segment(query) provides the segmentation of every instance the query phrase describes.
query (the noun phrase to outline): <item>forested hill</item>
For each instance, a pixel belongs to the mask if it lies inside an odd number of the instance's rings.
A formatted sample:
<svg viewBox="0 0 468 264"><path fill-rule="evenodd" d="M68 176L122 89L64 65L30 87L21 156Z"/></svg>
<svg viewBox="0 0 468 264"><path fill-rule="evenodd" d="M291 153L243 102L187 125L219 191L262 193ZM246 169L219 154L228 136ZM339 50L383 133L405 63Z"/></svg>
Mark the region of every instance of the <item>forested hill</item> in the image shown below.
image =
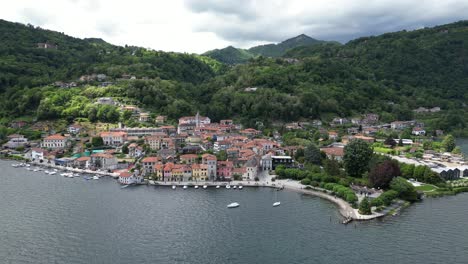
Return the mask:
<svg viewBox="0 0 468 264"><path fill-rule="evenodd" d="M303 34L286 40L280 43L276 44L268 44L256 46L248 49L242 49L229 46L225 48L212 50L205 53L203 55L210 57L224 63L229 64L233 64L246 63L251 59L259 56L270 57L274 58L283 56L288 50L298 47L308 47L320 44L327 43L327 42L315 39ZM337 45L339 43L332 42Z"/></svg>
<svg viewBox="0 0 468 264"><path fill-rule="evenodd" d="M427 116L426 125L432 129L465 131L467 126L468 78L468 22L464 21L428 29L390 33L375 37L357 39L346 44L326 43L292 49L281 58L269 58L261 56L250 59L248 63L228 66L205 56L153 51L137 47L121 47L112 45L100 39L76 39L60 33L15 23L0 21L0 33L2 37L0 51L0 124L6 124L13 119L26 116L42 119L66 119L71 122L74 118L87 118L91 121L99 120L107 122L128 121L119 116L116 109L102 109L94 103L98 97L112 97L120 101L136 104L155 114L167 115L172 119L199 112L215 121L226 118L233 118L251 127L261 122L267 126L273 122L318 119L329 121L334 117L351 117L370 112L379 114L383 122L414 119L413 109L420 107L439 107L443 110L436 115ZM113 84L103 88L99 82L78 83L77 88L62 88L51 85L56 81L73 82L82 74L94 74L104 73ZM39 48L37 44L47 42L58 46L55 50ZM122 80L123 75L134 75L137 80ZM245 89L252 86L258 89Z"/></svg>
<svg viewBox="0 0 468 264"><path fill-rule="evenodd" d="M112 77L117 77L127 73L138 77L159 78L194 83L199 83L212 77L214 73L207 63L203 62L195 56L185 54L150 51L142 48L114 46L100 39L82 39L74 38L58 32L47 30L32 26L0 20L0 34L1 38L0 53L0 92L11 86L30 87L51 83L58 80L70 80L84 74L96 72L105 73ZM55 45L58 47L45 49L38 47L39 42Z"/></svg>
<svg viewBox="0 0 468 264"><path fill-rule="evenodd" d="M361 38L351 41L345 45L325 45L298 47L287 52L284 57L292 57L300 59L313 57L338 62L370 72L375 80L384 80L391 81L395 87L404 94L416 87L419 92L429 91L436 98L459 99L468 99L468 21L461 21L456 23L418 30L389 33L374 37Z"/></svg>

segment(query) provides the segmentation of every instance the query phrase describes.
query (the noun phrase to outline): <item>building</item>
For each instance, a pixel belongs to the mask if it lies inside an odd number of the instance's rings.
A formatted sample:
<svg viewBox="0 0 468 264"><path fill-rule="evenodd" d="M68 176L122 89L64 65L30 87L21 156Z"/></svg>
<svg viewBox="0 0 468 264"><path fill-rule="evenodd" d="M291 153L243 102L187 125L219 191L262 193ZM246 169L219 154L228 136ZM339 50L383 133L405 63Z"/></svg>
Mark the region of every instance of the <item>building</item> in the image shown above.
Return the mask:
<svg viewBox="0 0 468 264"><path fill-rule="evenodd" d="M126 171L125 172L121 172L118 179L119 183L127 185L131 184L135 184L143 182L143 178L142 177L130 172Z"/></svg>
<svg viewBox="0 0 468 264"><path fill-rule="evenodd" d="M221 180L230 180L232 176L232 172L234 167L233 164L233 162L229 161L218 161L217 164L217 178Z"/></svg>
<svg viewBox="0 0 468 264"><path fill-rule="evenodd" d="M216 179L217 171L217 159L215 155L209 154L203 154L202 157L202 164L206 164L208 166L207 170L208 176L210 180L214 180Z"/></svg>
<svg viewBox="0 0 468 264"><path fill-rule="evenodd" d="M37 48L46 49L57 49L58 47L59 46L49 43L37 43Z"/></svg>
<svg viewBox="0 0 468 264"><path fill-rule="evenodd" d="M137 137L154 135L158 135L160 133L165 133L166 135L170 135L167 133L168 129L164 127L146 127L138 128L140 127L136 127L134 128L112 128L108 131L113 132L122 132L127 133L127 136L130 137L136 136ZM175 128L173 126L174 130L175 132Z"/></svg>
<svg viewBox="0 0 468 264"><path fill-rule="evenodd" d="M204 181L208 180L208 165L204 164L193 164L192 167L192 176L194 180L199 181Z"/></svg>
<svg viewBox="0 0 468 264"><path fill-rule="evenodd" d="M97 104L108 105L114 105L116 104L114 100L112 98L108 97L100 97L102 98L98 98L96 102Z"/></svg>
<svg viewBox="0 0 468 264"><path fill-rule="evenodd" d="M161 124L166 122L167 120L167 116L164 116L160 115L155 118L155 122Z"/></svg>
<svg viewBox="0 0 468 264"><path fill-rule="evenodd" d="M150 120L150 114L148 113L140 113L139 116L139 122L149 122Z"/></svg>
<svg viewBox="0 0 468 264"><path fill-rule="evenodd" d="M40 148L33 148L31 151L31 160L34 161L43 161L48 154L49 153L45 150Z"/></svg>
<svg viewBox="0 0 468 264"><path fill-rule="evenodd" d="M390 124L391 128L397 130L401 130L409 127L415 125L415 121L395 121Z"/></svg>
<svg viewBox="0 0 468 264"><path fill-rule="evenodd" d="M90 160L90 167L97 169L112 170L117 168L118 161L117 160L113 155L105 153L95 153L97 154L92 154Z"/></svg>
<svg viewBox="0 0 468 264"><path fill-rule="evenodd" d="M77 134L79 134L82 128L80 125L74 124L72 125L70 125L67 129L68 133L76 135Z"/></svg>
<svg viewBox="0 0 468 264"><path fill-rule="evenodd" d="M272 162L272 155L269 153L263 156L262 157L260 161L260 165L261 169L265 171L269 171L273 169Z"/></svg>
<svg viewBox="0 0 468 264"><path fill-rule="evenodd" d="M194 127L198 127L210 124L211 122L210 118L208 117L200 116L198 112L197 113L195 116L188 116L179 118L179 125L187 124L191 124L196 126Z"/></svg>
<svg viewBox="0 0 468 264"><path fill-rule="evenodd" d="M143 159L142 158L141 165L142 163L143 174L146 175L154 173L154 169L155 165L162 162L160 157L147 157Z"/></svg>
<svg viewBox="0 0 468 264"><path fill-rule="evenodd" d="M327 158L331 159L335 158L334 159L339 161L343 160L344 154L344 148L340 147L328 147L326 148L321 148L320 150L326 154Z"/></svg>
<svg viewBox="0 0 468 264"><path fill-rule="evenodd" d="M277 166L282 165L288 168L289 167L293 167L294 163L294 161L292 157L290 156L271 156L272 164L272 169L274 170Z"/></svg>
<svg viewBox="0 0 468 264"><path fill-rule="evenodd" d="M2 146L12 149L26 146L28 143L28 139L23 136L24 135L17 134L13 134L6 137L8 138L8 142Z"/></svg>
<svg viewBox="0 0 468 264"><path fill-rule="evenodd" d="M185 154L180 156L180 162L186 164L193 164L197 163L198 157L198 155L194 154Z"/></svg>
<svg viewBox="0 0 468 264"><path fill-rule="evenodd" d="M418 136L425 136L426 134L426 133L425 129L424 129L420 127L414 127L412 130L412 134Z"/></svg>
<svg viewBox="0 0 468 264"><path fill-rule="evenodd" d="M123 132L102 132L100 135L105 145L116 146L120 146L124 144L124 143L127 139L127 133Z"/></svg>
<svg viewBox="0 0 468 264"><path fill-rule="evenodd" d="M81 157L80 157L74 160L73 166L80 169L84 169L89 168L91 157L85 156Z"/></svg>
<svg viewBox="0 0 468 264"><path fill-rule="evenodd" d="M55 149L62 149L66 147L67 147L67 141L68 139L66 137L59 134L55 134L47 137L44 139L41 145L42 148Z"/></svg>
<svg viewBox="0 0 468 264"><path fill-rule="evenodd" d="M16 121L12 121L9 125L12 129L13 128L17 129L25 127L27 124L27 122L25 121L20 120Z"/></svg>

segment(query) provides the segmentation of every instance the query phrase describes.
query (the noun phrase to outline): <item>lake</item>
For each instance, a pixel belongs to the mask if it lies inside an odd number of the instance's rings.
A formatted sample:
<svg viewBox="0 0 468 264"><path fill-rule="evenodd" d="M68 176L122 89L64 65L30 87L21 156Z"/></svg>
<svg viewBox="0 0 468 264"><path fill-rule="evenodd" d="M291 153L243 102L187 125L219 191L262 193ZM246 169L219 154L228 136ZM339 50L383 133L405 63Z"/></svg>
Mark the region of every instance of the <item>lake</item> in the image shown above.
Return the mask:
<svg viewBox="0 0 468 264"><path fill-rule="evenodd" d="M107 178L87 181L81 178L65 178L59 175L48 175L10 166L11 162L0 161L0 210L0 263L225 263L459 263L468 264L468 194L439 198L427 199L404 210L400 216L359 223L352 223L346 226L339 223L341 218L335 205L322 199L289 191L277 192L267 188L221 189L191 189L185 190L151 186L137 186L121 189L114 179ZM241 206L235 209L227 209L226 205L236 200ZM281 206L273 208L272 203L277 199L281 201Z"/></svg>

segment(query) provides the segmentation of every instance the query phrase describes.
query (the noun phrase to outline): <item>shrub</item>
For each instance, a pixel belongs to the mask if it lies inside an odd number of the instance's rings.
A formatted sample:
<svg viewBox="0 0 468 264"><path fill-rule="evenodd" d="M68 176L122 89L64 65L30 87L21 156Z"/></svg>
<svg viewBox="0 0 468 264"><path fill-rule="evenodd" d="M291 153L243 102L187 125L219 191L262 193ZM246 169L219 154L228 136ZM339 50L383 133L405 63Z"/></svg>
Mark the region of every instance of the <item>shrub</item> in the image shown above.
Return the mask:
<svg viewBox="0 0 468 264"><path fill-rule="evenodd" d="M375 200L380 199L383 204L384 205L388 206L389 205L393 202L392 201L398 197L398 192L397 192L393 190L390 190L383 193L376 199L373 200Z"/></svg>
<svg viewBox="0 0 468 264"><path fill-rule="evenodd" d="M306 185L310 185L311 183L310 179L306 178L301 180L301 184Z"/></svg>

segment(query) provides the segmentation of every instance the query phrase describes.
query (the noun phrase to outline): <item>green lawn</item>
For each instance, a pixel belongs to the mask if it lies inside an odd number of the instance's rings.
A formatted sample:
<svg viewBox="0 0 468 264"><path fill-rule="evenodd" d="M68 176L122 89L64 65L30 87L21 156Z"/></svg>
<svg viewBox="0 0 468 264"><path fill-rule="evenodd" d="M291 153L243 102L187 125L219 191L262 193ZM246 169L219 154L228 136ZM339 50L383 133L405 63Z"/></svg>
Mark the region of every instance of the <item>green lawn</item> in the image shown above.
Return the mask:
<svg viewBox="0 0 468 264"><path fill-rule="evenodd" d="M426 192L431 192L437 189L437 187L433 185L428 184L424 185L415 187L416 190Z"/></svg>
<svg viewBox="0 0 468 264"><path fill-rule="evenodd" d="M387 154L389 154L392 150L393 149L381 147L375 147L372 149L376 152Z"/></svg>

